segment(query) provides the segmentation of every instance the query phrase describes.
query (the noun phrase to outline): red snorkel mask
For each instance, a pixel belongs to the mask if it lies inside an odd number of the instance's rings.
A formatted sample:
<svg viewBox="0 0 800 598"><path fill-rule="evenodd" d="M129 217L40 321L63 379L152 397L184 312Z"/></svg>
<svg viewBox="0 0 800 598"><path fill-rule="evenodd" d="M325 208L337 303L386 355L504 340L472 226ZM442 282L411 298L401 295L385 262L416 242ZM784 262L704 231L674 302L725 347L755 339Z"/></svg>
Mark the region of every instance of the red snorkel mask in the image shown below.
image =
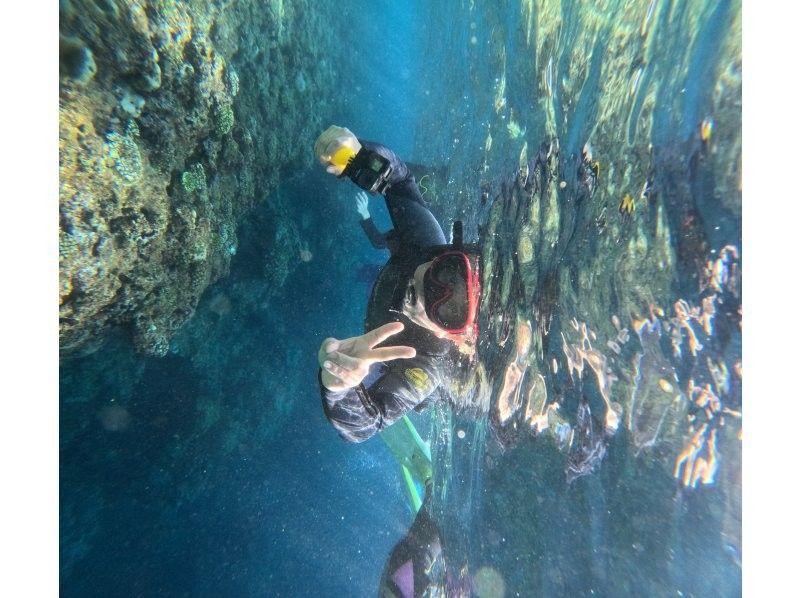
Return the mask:
<svg viewBox="0 0 800 598"><path fill-rule="evenodd" d="M437 256L425 273L423 280L425 296L424 301L426 314L430 320L450 334L463 334L473 332L477 334L477 314L480 295L480 277L478 257L458 250L452 250Z"/></svg>

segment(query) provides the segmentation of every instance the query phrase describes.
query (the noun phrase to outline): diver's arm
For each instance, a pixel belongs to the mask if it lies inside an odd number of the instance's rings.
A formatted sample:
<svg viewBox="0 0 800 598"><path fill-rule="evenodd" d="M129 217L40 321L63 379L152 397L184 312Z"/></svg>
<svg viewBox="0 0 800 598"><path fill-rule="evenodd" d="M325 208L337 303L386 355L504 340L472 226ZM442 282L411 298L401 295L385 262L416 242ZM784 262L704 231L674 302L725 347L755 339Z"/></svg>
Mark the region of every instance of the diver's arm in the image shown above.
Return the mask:
<svg viewBox="0 0 800 598"><path fill-rule="evenodd" d="M367 150L378 154L389 161L392 168L392 172L388 179L389 184L393 186L413 177L410 170L407 166L392 150L385 146L375 142L364 140L359 138L358 140L362 147Z"/></svg>
<svg viewBox="0 0 800 598"><path fill-rule="evenodd" d="M359 223L370 241L374 248L379 249L385 249L387 245L385 236L378 230L371 217L368 206L368 197L367 193L363 191L359 191L356 197L356 210L360 217Z"/></svg>
<svg viewBox="0 0 800 598"><path fill-rule="evenodd" d="M390 149L380 144L366 140L358 139L359 142L364 150L375 152L389 161L392 169L391 173L387 181L390 184L384 194L387 198L391 196L399 198L405 198L425 204L414 177L407 165Z"/></svg>
<svg viewBox="0 0 800 598"><path fill-rule="evenodd" d="M366 235L369 239L373 247L377 249L386 249L387 245L385 235L380 232L375 225L371 217L360 220L360 224Z"/></svg>
<svg viewBox="0 0 800 598"><path fill-rule="evenodd" d="M392 197L398 200L410 200L418 203L427 208L409 168L392 150L378 143L359 140L350 130L332 124L315 141L314 152L320 162L326 166L326 171L339 177L348 177L358 186L371 193L381 192L389 201ZM388 172L381 163L388 165Z"/></svg>
<svg viewBox="0 0 800 598"><path fill-rule="evenodd" d="M340 392L329 391L322 383L320 374L320 386L323 408L327 418L345 440L352 442L361 442L371 437L377 432L392 424L427 398L439 384L439 377L434 366L434 357L419 355L414 358L392 362L385 373L368 388L361 384L356 387Z"/></svg>
<svg viewBox="0 0 800 598"><path fill-rule="evenodd" d="M439 224L422 197L414 177L407 165L393 152L384 146L372 142L357 140L362 147L360 152L376 153L389 163L391 171L387 179L388 184L383 190L388 211L393 224L394 234L398 251L403 251L403 248L423 248L448 243ZM350 178L358 184L355 176Z"/></svg>

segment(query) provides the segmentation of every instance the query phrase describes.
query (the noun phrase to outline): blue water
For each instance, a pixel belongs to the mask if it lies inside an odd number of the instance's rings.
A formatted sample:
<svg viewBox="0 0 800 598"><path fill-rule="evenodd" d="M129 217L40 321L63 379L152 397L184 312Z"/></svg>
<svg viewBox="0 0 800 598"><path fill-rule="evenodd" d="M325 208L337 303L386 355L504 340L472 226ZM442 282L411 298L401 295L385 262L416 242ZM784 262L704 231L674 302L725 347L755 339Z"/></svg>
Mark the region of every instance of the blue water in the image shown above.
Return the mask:
<svg viewBox="0 0 800 598"><path fill-rule="evenodd" d="M382 264L389 254L374 251L358 227L353 203L330 201L338 185L313 169L281 186L280 193L291 196L294 221L307 220L309 246L316 258L291 273L279 297L315 297L314 301L273 301L268 313L241 314L250 321L233 323L231 334L219 334L219 388L204 387L198 366L181 355L147 359L133 355L125 340L110 343L101 354L62 363L61 372L61 587L64 595L85 596L231 596L372 595L377 587L383 560L414 519L405 500L397 465L382 442L346 447L323 416L316 378L316 352L324 336L346 337L361 331L368 286L355 280L352 270L337 266L336 252L352 252L355 262ZM365 138L379 139L407 156L413 146L413 66L419 61L420 45L404 43L414 37L415 10L387 10L389 3L372 3L356 12L346 34L355 50L334 91L347 95L340 114L331 115L332 122L345 123ZM97 414L114 399L115 380L140 379L129 400L122 400L132 420L123 432L107 432ZM204 393L221 397L224 422L198 437L193 432L199 418L197 398ZM273 392L284 394L289 414L275 427L264 421L263 405L274 400ZM351 234L326 250L321 243L334 221L352 221ZM247 276L249 254L245 246L233 260L231 279ZM377 223L384 231L389 224L386 208L374 202L372 208ZM236 447L222 447L221 438L236 436ZM272 393L263 386L264 375L273 376ZM222 280L216 287L224 290L230 281Z"/></svg>

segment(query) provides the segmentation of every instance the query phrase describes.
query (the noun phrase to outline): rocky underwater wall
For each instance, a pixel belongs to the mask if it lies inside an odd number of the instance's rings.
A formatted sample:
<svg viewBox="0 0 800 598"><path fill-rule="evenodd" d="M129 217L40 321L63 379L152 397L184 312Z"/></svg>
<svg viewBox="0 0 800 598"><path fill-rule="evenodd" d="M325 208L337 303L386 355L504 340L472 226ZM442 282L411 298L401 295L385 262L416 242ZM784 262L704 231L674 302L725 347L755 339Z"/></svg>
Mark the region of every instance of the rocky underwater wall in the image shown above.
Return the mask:
<svg viewBox="0 0 800 598"><path fill-rule="evenodd" d="M293 588L303 567L317 567L319 556L285 561L281 548L305 541L309 518L281 515L295 510L294 499L316 493L318 486L297 483L306 457L317 470L318 452L307 457L309 437L284 444L297 422L312 439L337 441L318 406L314 359L320 329L333 333L345 318L340 311L284 299L321 293L333 306L349 305L351 290L334 279L361 258L348 252L333 269L314 254L330 252L332 245L366 243L354 218L338 218L338 209L353 213L351 196L328 200L325 174L312 161L313 140L337 115L336 89L342 69L341 46L333 36L354 16L331 4L306 1L64 1L60 3L60 257L60 582L66 595L187 593L262 595L267 575L240 573L253 563L251 571L282 567L283 575L274 583ZM273 549L270 541L284 534L292 538ZM356 547L357 528L345 542ZM334 500L321 510L341 508Z"/></svg>
<svg viewBox="0 0 800 598"><path fill-rule="evenodd" d="M250 209L275 190L280 175L311 164L310 144L333 108L328 92L334 79L332 65L337 52L329 25L337 19L332 5L307 1L266 3L255 0L178 2L171 0L112 1L64 0L60 3L59 157L59 210L60 349L64 357L95 351L112 331L129 331L139 352L164 356L175 333L191 317L205 288L229 272L230 260L238 250L237 226ZM279 287L301 252L296 227L285 217L279 196L268 206L262 235L271 240L270 263L264 274L267 286Z"/></svg>

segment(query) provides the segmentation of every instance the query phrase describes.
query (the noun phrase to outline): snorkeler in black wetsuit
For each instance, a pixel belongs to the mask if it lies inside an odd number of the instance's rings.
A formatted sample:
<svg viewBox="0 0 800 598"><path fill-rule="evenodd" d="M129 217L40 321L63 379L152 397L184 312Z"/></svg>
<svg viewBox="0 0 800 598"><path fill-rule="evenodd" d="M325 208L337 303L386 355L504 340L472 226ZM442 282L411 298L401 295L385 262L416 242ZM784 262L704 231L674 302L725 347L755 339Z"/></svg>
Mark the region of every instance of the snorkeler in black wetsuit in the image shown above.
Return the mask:
<svg viewBox="0 0 800 598"><path fill-rule="evenodd" d="M319 137L315 145L315 153L331 174L346 176L368 193L383 193L394 228L391 236L392 255L375 282L367 307L364 335L344 340L329 338L323 341L318 354L320 390L325 414L344 438L355 443L365 440L419 406L442 384L453 352L457 349L464 353L474 351L477 335L477 310L480 291L479 255L462 244L458 227L454 245L447 245L443 231L423 200L413 176L405 163L386 147L357 139L348 129L332 126Z"/></svg>

